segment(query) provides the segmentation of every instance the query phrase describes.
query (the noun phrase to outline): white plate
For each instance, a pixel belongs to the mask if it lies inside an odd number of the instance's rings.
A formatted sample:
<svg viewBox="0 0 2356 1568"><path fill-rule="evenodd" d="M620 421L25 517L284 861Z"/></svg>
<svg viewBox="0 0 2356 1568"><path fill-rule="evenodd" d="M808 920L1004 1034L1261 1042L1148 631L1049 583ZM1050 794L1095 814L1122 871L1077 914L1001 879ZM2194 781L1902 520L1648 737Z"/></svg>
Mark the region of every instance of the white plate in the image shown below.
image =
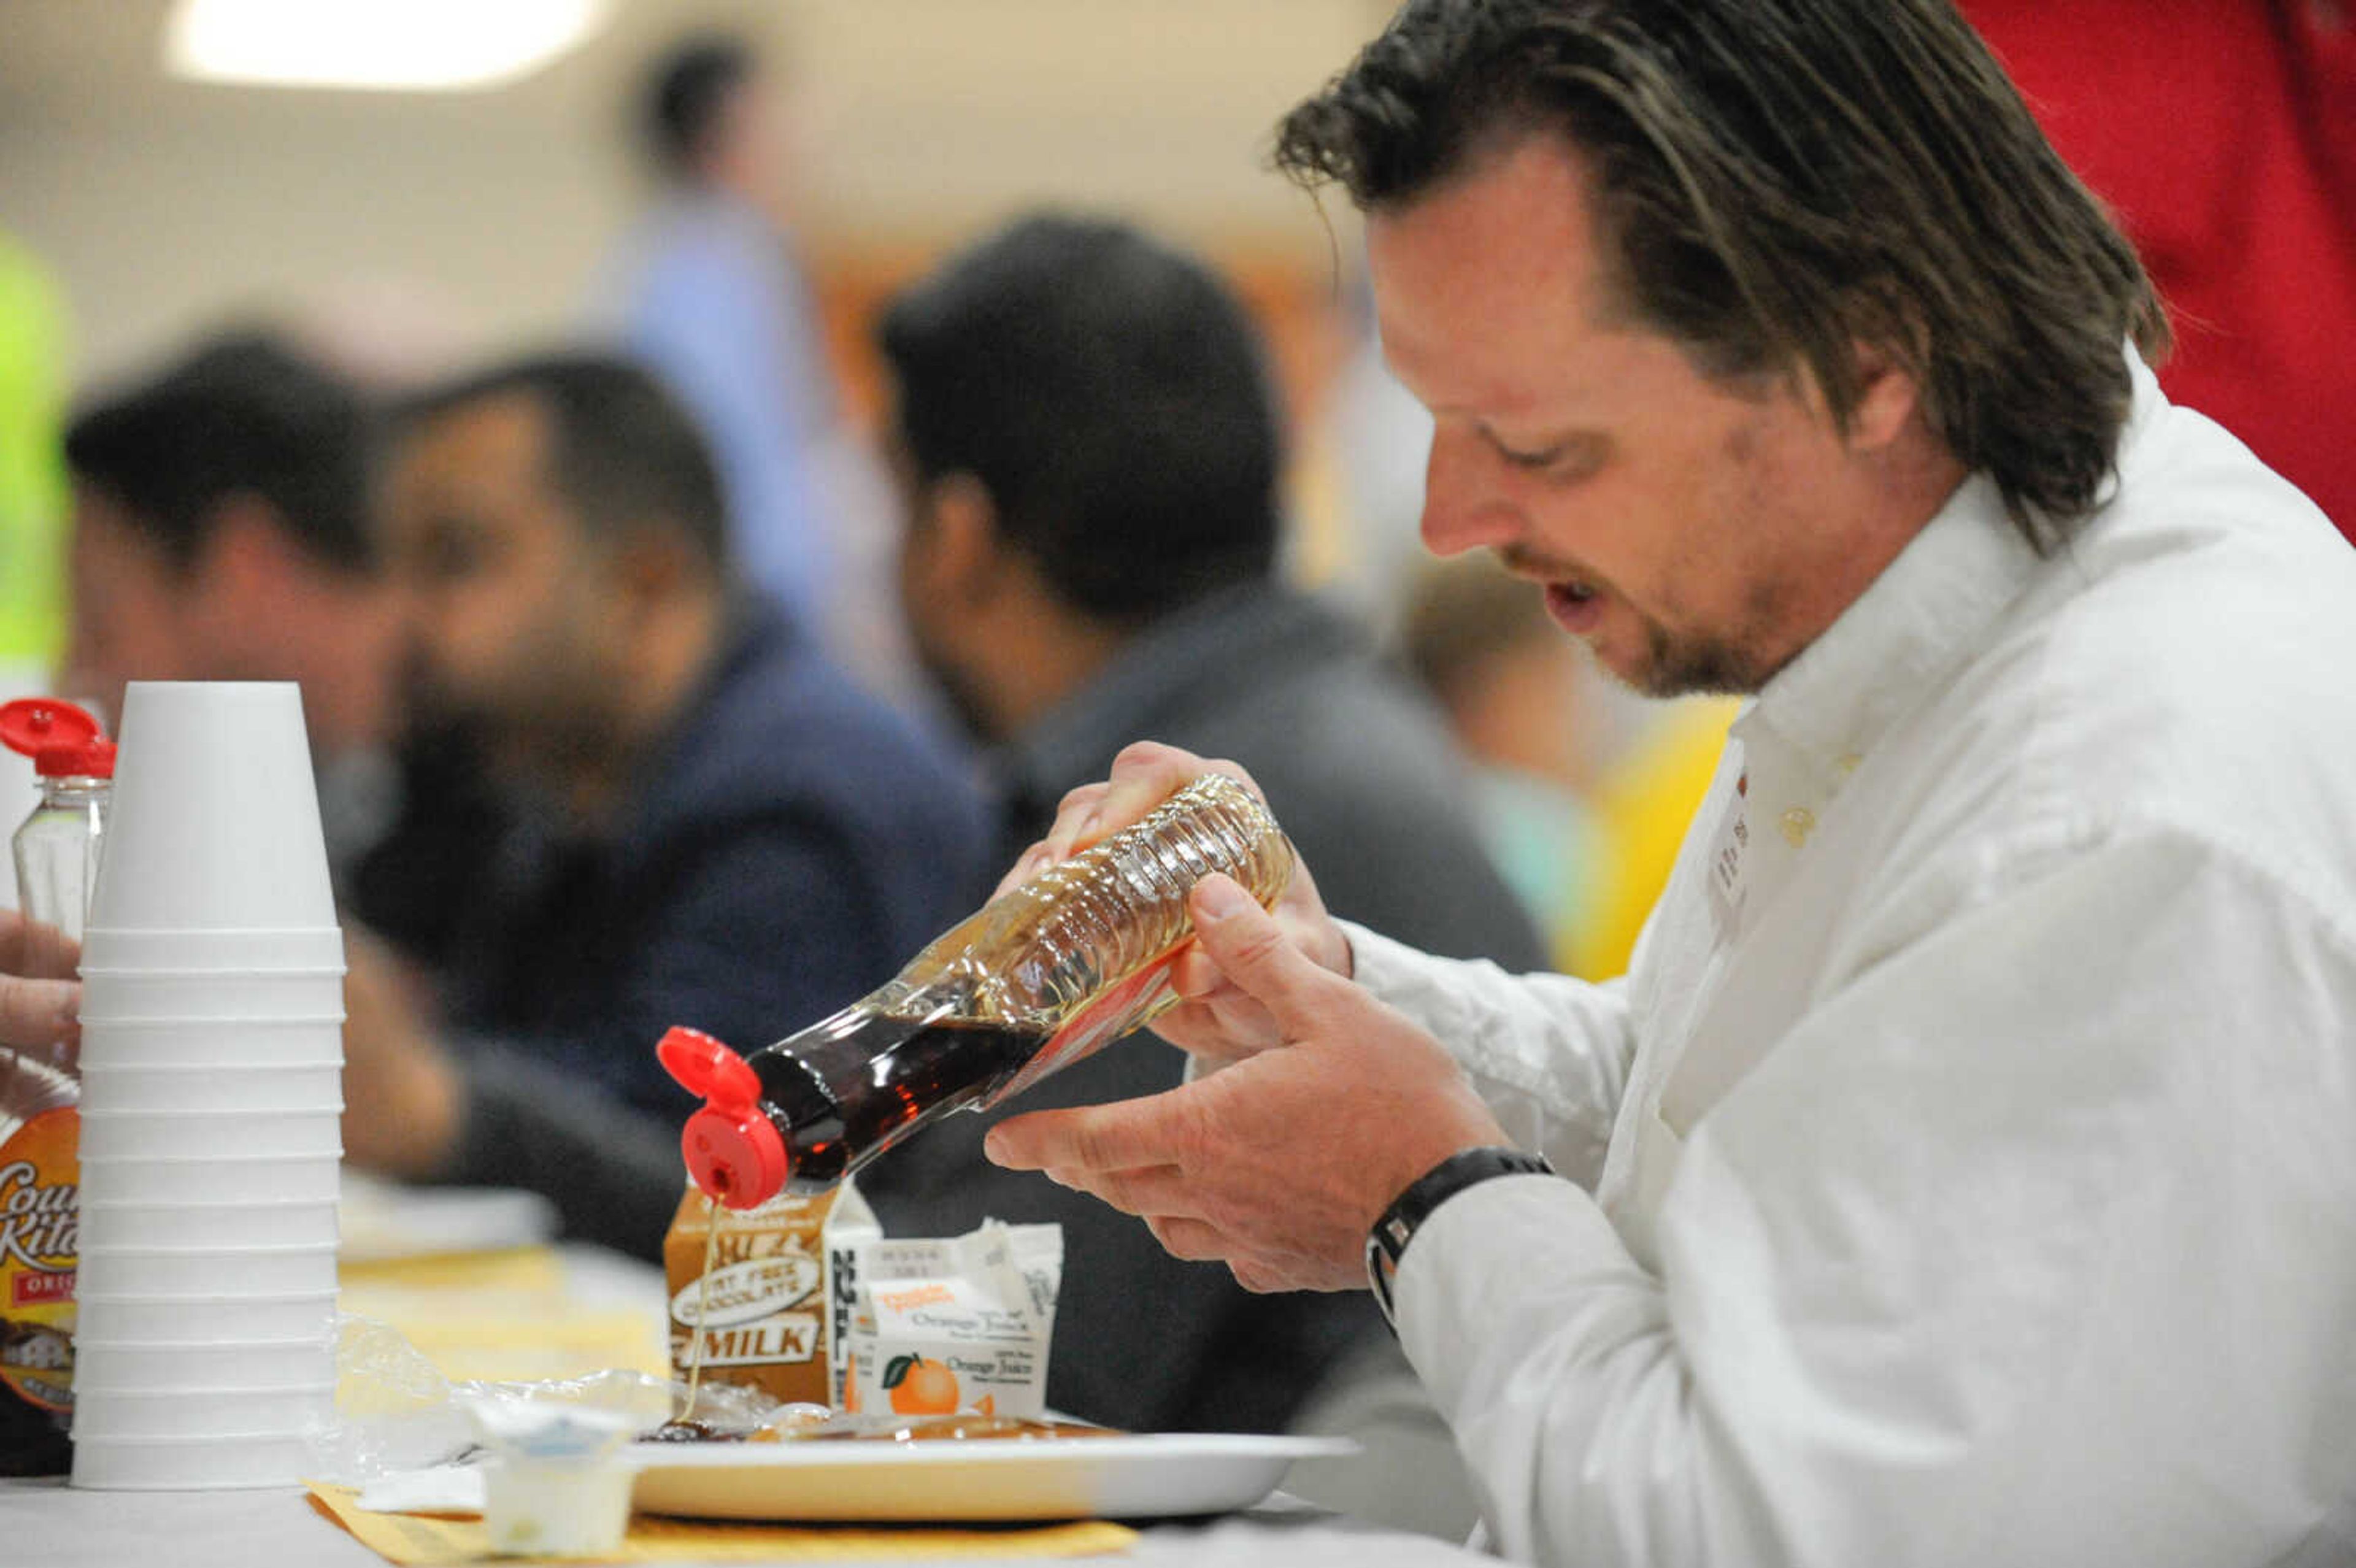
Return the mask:
<svg viewBox="0 0 2356 1568"><path fill-rule="evenodd" d="M1294 1459L1356 1453L1358 1445L1345 1438L1171 1434L1076 1438L937 1440L901 1445L879 1441L819 1441L781 1444L633 1445L630 1461L639 1466L633 1506L654 1512L711 1518L802 1521L962 1521L1182 1516L1249 1508L1276 1488Z"/></svg>

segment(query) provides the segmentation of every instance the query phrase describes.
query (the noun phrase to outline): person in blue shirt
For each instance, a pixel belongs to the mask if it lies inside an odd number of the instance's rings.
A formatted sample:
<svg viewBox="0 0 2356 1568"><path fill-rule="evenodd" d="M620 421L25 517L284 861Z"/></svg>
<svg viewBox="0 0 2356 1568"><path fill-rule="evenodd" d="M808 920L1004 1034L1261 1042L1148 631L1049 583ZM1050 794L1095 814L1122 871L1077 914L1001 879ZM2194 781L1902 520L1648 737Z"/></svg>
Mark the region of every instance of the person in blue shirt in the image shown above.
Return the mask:
<svg viewBox="0 0 2356 1568"><path fill-rule="evenodd" d="M777 80L747 44L713 35L688 39L657 63L644 91L640 138L659 192L610 264L618 346L657 373L689 409L710 440L728 500L731 542L745 581L798 613L817 629L836 578L833 521L828 515L819 451L837 415L821 337L787 223L786 144Z"/></svg>
<svg viewBox="0 0 2356 1568"><path fill-rule="evenodd" d="M380 953L356 943L348 1000L346 1149L358 1162L399 1175L538 1188L556 1198L573 1232L651 1253L683 1187L677 1136L691 1103L658 1068L651 1048L669 1025L688 1024L749 1048L792 1031L877 986L966 909L985 843L980 805L966 777L904 720L849 684L788 615L736 587L725 540L719 484L704 445L678 403L645 371L602 355L575 353L510 365L423 398L398 413L385 477L383 517L390 570L410 598L407 692L416 727L470 739L510 809L512 825L472 880L438 987L439 1020L411 1002Z"/></svg>

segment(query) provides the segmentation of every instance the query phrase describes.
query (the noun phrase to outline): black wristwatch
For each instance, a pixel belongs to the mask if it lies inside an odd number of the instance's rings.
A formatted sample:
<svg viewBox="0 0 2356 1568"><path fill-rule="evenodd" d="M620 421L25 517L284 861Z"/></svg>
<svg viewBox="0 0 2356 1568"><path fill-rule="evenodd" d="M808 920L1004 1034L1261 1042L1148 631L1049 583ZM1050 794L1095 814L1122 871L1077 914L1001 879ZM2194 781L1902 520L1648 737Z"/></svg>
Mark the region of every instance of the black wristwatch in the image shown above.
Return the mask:
<svg viewBox="0 0 2356 1568"><path fill-rule="evenodd" d="M1473 1185L1498 1177L1526 1174L1557 1174L1543 1157L1510 1147L1479 1147L1460 1152L1445 1160L1408 1187L1376 1221L1367 1238L1365 1257L1370 1287L1387 1322L1396 1329L1393 1287L1398 1263L1414 1233L1444 1201Z"/></svg>

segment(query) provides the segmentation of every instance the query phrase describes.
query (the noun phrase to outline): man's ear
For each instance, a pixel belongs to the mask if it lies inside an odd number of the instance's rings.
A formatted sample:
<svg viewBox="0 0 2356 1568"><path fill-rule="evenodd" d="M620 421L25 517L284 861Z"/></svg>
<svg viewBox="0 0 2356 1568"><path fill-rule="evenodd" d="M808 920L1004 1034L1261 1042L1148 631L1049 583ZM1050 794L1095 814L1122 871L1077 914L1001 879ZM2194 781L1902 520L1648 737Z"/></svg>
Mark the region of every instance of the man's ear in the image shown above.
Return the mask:
<svg viewBox="0 0 2356 1568"><path fill-rule="evenodd" d="M917 588L928 597L962 606L984 603L998 591L1002 574L1003 541L995 502L979 477L959 471L943 476L926 485L913 528L920 537L915 541L919 565Z"/></svg>
<svg viewBox="0 0 2356 1568"><path fill-rule="evenodd" d="M1854 345L1857 398L1849 423L1849 443L1855 448L1866 452L1886 448L1908 428L1921 407L1921 388L1915 373L1886 345L1859 341Z"/></svg>
<svg viewBox="0 0 2356 1568"><path fill-rule="evenodd" d="M201 550L193 563L191 576L199 592L211 596L230 613L240 616L265 614L283 603L289 580L312 567L274 504L251 492L236 492L216 503Z"/></svg>
<svg viewBox="0 0 2356 1568"><path fill-rule="evenodd" d="M616 605L632 625L642 624L649 613L675 599L711 572L712 565L679 531L665 528L651 528L629 533L605 545L603 568Z"/></svg>

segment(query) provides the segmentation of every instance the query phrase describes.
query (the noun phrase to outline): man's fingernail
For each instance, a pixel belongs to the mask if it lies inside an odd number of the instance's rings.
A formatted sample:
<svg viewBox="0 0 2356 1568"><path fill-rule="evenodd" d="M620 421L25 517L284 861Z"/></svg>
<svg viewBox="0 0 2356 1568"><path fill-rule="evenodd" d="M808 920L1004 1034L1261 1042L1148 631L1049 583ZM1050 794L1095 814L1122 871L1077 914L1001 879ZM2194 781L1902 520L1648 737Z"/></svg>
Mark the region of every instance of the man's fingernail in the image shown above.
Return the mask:
<svg viewBox="0 0 2356 1568"><path fill-rule="evenodd" d="M1076 846L1089 838L1100 820L1102 811L1092 809L1080 819L1074 829L1073 841Z"/></svg>
<svg viewBox="0 0 2356 1568"><path fill-rule="evenodd" d="M996 1129L992 1129L985 1136L984 1147L985 1156L994 1163L1003 1163L1001 1157L1003 1146L1001 1136Z"/></svg>
<svg viewBox="0 0 2356 1568"><path fill-rule="evenodd" d="M1238 884L1225 877L1214 875L1197 884L1196 903L1201 912L1210 918L1222 921L1234 916L1248 907L1249 900Z"/></svg>

